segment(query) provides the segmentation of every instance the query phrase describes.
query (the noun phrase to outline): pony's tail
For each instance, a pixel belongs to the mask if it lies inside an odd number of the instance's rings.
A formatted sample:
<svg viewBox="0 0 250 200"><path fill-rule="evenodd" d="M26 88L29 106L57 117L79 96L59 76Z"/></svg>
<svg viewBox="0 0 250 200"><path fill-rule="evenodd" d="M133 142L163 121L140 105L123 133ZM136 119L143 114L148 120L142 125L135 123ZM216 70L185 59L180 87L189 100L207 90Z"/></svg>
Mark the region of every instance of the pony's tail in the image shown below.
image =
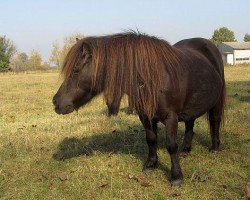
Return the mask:
<svg viewBox="0 0 250 200"><path fill-rule="evenodd" d="M220 124L219 125L220 129L217 131L220 131L224 125L225 119L224 117L226 104L226 88L224 76L224 72L222 75L222 77L223 85L221 93L219 98L218 101L214 107L207 112L207 118L209 122L209 125L210 133L212 133L212 125L214 122L219 120Z"/></svg>
<svg viewBox="0 0 250 200"><path fill-rule="evenodd" d="M224 114L225 114L226 100L226 87L225 83L224 74L223 75L223 86L220 99L219 100L219 106L220 104L219 108L219 112L221 120L221 125L223 126L225 121Z"/></svg>
<svg viewBox="0 0 250 200"><path fill-rule="evenodd" d="M220 97L216 105L211 109L207 112L207 119L209 122L209 126L210 134L212 134L214 130L213 129L213 125L215 121L219 121L219 130L216 131L220 131L223 128L225 120L224 116L225 112L226 100L226 91L225 82L223 78L223 86Z"/></svg>

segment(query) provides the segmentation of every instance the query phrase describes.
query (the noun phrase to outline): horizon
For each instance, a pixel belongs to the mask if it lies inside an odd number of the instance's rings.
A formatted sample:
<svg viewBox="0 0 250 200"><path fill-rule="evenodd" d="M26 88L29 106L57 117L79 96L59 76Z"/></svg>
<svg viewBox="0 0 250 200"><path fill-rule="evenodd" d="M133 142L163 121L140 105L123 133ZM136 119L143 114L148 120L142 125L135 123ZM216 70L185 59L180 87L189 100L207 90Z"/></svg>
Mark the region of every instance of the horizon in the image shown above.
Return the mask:
<svg viewBox="0 0 250 200"><path fill-rule="evenodd" d="M139 0L135 2L128 0L126 2L120 1L110 0L103 2L96 0L89 2L77 0L70 2L65 0L52 2L47 0L40 2L34 2L30 0L23 1L14 0L6 2L1 2L3 8L0 14L0 36L4 35L12 41L13 41L19 51L29 54L34 49L40 52L44 62L49 60L52 44L57 39L61 44L64 37L77 32L86 36L110 34L121 32L128 29L137 30L144 33L162 38L172 44L187 38L198 37L211 38L215 29L222 27L226 27L234 32L236 40L240 42L243 41L244 35L250 32L249 13L250 1L244 0L235 1L231 0L221 0L219 1L211 0L207 2L199 2L192 0L185 2L178 0L173 2L169 0L163 1L157 0L153 2L146 0Z"/></svg>

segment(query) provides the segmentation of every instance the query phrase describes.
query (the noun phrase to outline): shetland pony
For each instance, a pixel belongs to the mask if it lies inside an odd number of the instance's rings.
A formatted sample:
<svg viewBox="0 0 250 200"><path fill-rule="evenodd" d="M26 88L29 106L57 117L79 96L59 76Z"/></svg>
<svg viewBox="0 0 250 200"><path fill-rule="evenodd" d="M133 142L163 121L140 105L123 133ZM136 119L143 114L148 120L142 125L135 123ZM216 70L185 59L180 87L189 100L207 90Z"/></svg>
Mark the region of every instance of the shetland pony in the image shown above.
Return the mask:
<svg viewBox="0 0 250 200"><path fill-rule="evenodd" d="M97 37L88 37L78 41L71 49L67 55L62 70L64 77L64 81L53 98L53 103L58 114L66 114L70 113L84 105L97 95L104 92L108 102L118 102L120 97L127 93L130 104L138 113L140 120L146 131L146 139L149 151L147 161L145 162L144 169L151 169L156 167L158 162L157 149L157 123L160 122L164 124L166 128L166 147L170 155L171 161L171 181L172 185L181 185L183 176L179 162L178 153L178 146L176 142L176 136L179 121L184 121L186 126L184 139L181 151L190 151L193 132L194 120L207 112L210 128L212 141L211 150L217 151L220 145L219 132L223 117L225 100L225 90L224 69L222 59L217 47L208 40L200 38L185 40L179 42L173 46L164 40L144 34L132 32L126 32L117 34Z"/></svg>

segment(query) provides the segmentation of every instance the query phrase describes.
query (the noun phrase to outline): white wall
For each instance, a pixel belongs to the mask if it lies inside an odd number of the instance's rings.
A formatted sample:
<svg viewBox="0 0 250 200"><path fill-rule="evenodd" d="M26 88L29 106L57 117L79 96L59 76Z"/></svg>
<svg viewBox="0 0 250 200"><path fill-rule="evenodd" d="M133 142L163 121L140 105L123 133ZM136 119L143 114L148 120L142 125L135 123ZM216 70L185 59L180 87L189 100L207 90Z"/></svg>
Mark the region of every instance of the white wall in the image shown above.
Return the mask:
<svg viewBox="0 0 250 200"><path fill-rule="evenodd" d="M234 64L234 58L233 54L227 54L227 58L226 63L232 65Z"/></svg>
<svg viewBox="0 0 250 200"><path fill-rule="evenodd" d="M250 63L250 50L234 50L234 60L235 64L242 63Z"/></svg>
<svg viewBox="0 0 250 200"><path fill-rule="evenodd" d="M246 63L250 63L250 50L235 50L230 46L227 45L223 43L221 43L218 47L218 48L222 55L223 61L228 64L234 65L235 64Z"/></svg>

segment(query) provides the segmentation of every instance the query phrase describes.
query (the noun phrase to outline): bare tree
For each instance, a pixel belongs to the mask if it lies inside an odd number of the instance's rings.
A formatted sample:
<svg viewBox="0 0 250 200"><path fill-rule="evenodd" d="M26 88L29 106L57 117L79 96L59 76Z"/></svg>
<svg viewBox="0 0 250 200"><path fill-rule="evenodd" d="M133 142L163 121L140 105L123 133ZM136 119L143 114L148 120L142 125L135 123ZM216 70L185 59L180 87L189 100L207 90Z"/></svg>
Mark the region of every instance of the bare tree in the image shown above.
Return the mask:
<svg viewBox="0 0 250 200"><path fill-rule="evenodd" d="M79 39L81 39L85 37L81 34L79 33L75 33L71 35L65 37L63 41L63 45L61 48L57 39L52 45L52 49L50 58L50 62L56 66L57 68L61 68L63 64L65 58L67 54L70 49L76 42L77 37Z"/></svg>

